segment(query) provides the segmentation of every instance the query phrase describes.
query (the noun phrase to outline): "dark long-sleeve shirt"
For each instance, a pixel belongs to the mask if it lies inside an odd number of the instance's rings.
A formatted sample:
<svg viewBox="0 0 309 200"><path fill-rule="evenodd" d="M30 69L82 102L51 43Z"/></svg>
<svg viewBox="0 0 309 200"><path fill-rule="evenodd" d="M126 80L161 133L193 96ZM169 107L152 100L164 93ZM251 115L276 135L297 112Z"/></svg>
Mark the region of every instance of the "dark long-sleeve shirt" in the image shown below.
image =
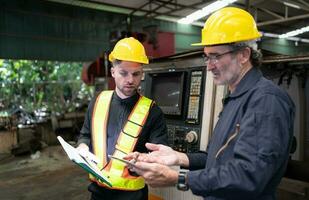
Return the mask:
<svg viewBox="0 0 309 200"><path fill-rule="evenodd" d="M114 91L111 102L110 106L107 129L107 149L106 154L112 154L115 150L115 146L120 132L128 118L129 115L134 107L140 96L139 94L136 94L131 97L125 99L121 99ZM147 152L145 145L146 141L147 142L162 144L167 145L167 129L163 113L159 107L155 103L151 108L146 122L139 137L138 141L135 147L134 151L143 152ZM132 199L136 200L145 199L141 196L147 196L147 187L139 191L131 192L118 191L118 192L108 190L102 187L100 187L95 183L91 183L88 189L98 197L110 198L114 200L119 199ZM78 144L83 143L87 144L92 151L91 136L91 123L93 110L95 99L90 102L85 118L84 124L80 132L81 132L78 142Z"/></svg>
<svg viewBox="0 0 309 200"><path fill-rule="evenodd" d="M264 78L258 69L253 68L242 79L234 92L224 99L224 104L223 109L220 115L207 149L207 153L188 154L191 169L205 168L198 170L188 172L188 183L190 188L194 194L202 196L208 200L238 200L242 199L259 200L274 200L275 196L276 188L285 172L288 159L291 140L293 133L293 127L295 107L293 103L287 94L272 82ZM226 148L221 148L226 144Z"/></svg>

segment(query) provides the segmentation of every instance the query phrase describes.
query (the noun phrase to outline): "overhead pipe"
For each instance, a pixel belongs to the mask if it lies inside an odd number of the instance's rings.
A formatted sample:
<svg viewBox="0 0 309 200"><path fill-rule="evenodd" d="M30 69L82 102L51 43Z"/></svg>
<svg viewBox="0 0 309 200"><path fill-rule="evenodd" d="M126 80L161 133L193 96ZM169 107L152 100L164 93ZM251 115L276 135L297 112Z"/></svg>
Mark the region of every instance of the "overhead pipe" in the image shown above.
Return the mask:
<svg viewBox="0 0 309 200"><path fill-rule="evenodd" d="M261 62L264 63L269 63L286 62L292 62L296 61L294 62L305 61L309 61L309 55L305 56L298 56L294 57L288 56L281 57L283 56L275 57L265 57L265 59Z"/></svg>

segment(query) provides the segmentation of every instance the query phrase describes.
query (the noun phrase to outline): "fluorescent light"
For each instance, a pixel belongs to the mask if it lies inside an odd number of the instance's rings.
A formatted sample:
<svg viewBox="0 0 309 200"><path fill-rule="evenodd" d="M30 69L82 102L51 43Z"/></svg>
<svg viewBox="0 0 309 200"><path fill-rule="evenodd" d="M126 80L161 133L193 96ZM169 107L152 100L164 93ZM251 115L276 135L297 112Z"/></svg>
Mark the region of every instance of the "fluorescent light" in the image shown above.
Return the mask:
<svg viewBox="0 0 309 200"><path fill-rule="evenodd" d="M300 42L309 43L309 39L306 39L298 37L289 37L284 39L294 41ZM271 33L262 32L263 37L279 38L280 38L280 35L279 34Z"/></svg>
<svg viewBox="0 0 309 200"><path fill-rule="evenodd" d="M272 33L268 33L262 32L262 35L266 37L279 38L279 35L277 34Z"/></svg>
<svg viewBox="0 0 309 200"><path fill-rule="evenodd" d="M299 29L297 29L293 31L288 32L284 34L279 35L279 38L286 38L291 37L307 32L309 32L309 26L304 27Z"/></svg>
<svg viewBox="0 0 309 200"><path fill-rule="evenodd" d="M192 23L192 22L197 20L205 16L203 11L201 10L199 10L189 15L184 18L183 18L178 21L179 23L188 24Z"/></svg>
<svg viewBox="0 0 309 200"><path fill-rule="evenodd" d="M210 14L213 12L222 8L237 1L238 0L219 0L215 2L211 4L210 4L207 6L185 17L180 19L178 22L178 23L189 24Z"/></svg>
<svg viewBox="0 0 309 200"><path fill-rule="evenodd" d="M283 2L284 5L298 9L300 9L300 5L299 7L298 5L287 2Z"/></svg>

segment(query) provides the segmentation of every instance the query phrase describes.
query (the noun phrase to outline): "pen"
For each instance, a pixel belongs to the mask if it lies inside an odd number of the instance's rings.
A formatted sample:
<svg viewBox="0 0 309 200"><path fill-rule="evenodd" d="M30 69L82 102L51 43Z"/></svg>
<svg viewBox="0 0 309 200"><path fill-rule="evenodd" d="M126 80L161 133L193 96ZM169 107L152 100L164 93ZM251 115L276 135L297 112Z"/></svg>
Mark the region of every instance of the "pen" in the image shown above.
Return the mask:
<svg viewBox="0 0 309 200"><path fill-rule="evenodd" d="M135 159L127 160L113 156L114 155L108 155L109 158L112 159L122 162L129 165L134 166L136 162L136 160Z"/></svg>

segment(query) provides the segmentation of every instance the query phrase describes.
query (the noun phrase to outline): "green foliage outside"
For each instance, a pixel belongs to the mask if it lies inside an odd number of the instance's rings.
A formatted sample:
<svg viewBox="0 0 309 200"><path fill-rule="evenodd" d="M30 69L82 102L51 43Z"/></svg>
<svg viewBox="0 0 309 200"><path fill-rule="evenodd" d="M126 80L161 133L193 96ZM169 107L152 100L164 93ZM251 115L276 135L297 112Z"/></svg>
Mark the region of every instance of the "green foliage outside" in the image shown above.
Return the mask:
<svg viewBox="0 0 309 200"><path fill-rule="evenodd" d="M29 112L32 112L36 110L46 110L51 112L54 114L63 114L63 113L75 111L88 103L91 98L93 93L92 88L85 85L80 78L82 69L82 63L72 62L65 62L21 60L0 60L0 84L1 88L0 93L0 111L8 110L20 107Z"/></svg>

